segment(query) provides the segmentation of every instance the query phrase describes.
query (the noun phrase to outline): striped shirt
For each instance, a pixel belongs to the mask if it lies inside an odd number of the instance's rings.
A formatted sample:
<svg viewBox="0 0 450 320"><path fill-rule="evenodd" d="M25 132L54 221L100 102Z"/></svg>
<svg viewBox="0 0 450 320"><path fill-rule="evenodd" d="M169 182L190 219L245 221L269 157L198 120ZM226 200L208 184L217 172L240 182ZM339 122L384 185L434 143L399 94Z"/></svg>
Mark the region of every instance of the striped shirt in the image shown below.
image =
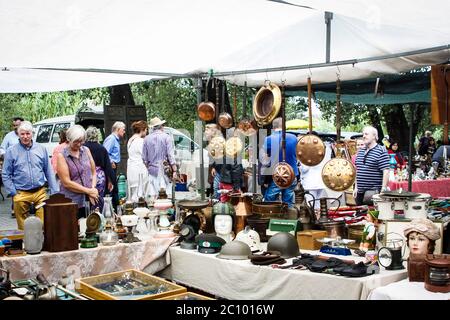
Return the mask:
<svg viewBox="0 0 450 320"><path fill-rule="evenodd" d="M357 186L358 192L363 192L367 190L372 190L376 189L381 190L382 186L383 176L383 170L389 169L389 157L386 151L382 146L377 144L376 146L371 149L366 153L367 148L363 148L358 152L355 163L357 170Z"/></svg>

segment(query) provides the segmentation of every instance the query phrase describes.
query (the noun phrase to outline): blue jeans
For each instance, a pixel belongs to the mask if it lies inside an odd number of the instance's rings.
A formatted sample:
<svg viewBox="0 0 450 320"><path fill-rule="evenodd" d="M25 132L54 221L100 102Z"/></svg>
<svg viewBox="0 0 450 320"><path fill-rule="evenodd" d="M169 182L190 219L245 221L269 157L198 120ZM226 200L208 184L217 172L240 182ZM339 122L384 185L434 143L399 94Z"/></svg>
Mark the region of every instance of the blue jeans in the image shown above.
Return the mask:
<svg viewBox="0 0 450 320"><path fill-rule="evenodd" d="M215 173L217 174L214 177L213 183L213 187L214 199L215 199L219 200L220 196L220 194L218 193L220 181L221 177L219 173Z"/></svg>
<svg viewBox="0 0 450 320"><path fill-rule="evenodd" d="M294 205L295 199L294 189L297 184L297 179L295 179L290 187L285 189L281 189L272 181L269 185L265 193L264 198L265 201L274 201L278 200L278 196L280 192L282 196L282 202L283 202L287 203L290 208Z"/></svg>

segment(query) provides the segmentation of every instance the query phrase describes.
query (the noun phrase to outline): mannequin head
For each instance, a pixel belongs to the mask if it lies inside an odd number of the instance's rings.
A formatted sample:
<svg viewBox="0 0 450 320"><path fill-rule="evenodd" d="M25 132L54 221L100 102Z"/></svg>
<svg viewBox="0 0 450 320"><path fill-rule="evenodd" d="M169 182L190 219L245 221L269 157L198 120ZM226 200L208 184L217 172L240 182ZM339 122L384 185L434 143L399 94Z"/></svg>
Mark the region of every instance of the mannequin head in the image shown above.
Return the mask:
<svg viewBox="0 0 450 320"><path fill-rule="evenodd" d="M407 244L409 248L411 253L416 254L433 254L435 247L435 241L440 238L440 233L438 227L434 223L427 219L417 219L412 221L404 230L404 234L407 240Z"/></svg>
<svg viewBox="0 0 450 320"><path fill-rule="evenodd" d="M216 234L224 235L231 234L233 227L233 220L231 215L216 215L214 219L214 226Z"/></svg>

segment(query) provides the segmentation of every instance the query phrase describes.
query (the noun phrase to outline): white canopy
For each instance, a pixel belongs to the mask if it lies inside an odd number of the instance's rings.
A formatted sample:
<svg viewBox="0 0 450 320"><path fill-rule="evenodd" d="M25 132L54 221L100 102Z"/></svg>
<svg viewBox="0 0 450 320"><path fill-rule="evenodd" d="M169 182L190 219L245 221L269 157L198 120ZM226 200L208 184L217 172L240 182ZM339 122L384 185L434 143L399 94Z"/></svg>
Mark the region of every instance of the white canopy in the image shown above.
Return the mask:
<svg viewBox="0 0 450 320"><path fill-rule="evenodd" d="M295 5L264 0L164 0L135 0L131 1L109 0L45 0L37 1L15 0L0 0L0 69L0 92L13 92L56 91L106 86L172 76L192 76L212 70L216 74L238 84L247 81L249 85L260 86L266 79L279 83L283 80L289 85L304 85L309 74L314 83L335 81L338 75L342 80L364 78L380 74L403 72L421 66L444 62L449 60L450 24L445 21L450 8L449 1L396 1L376 0L367 1L341 0L337 2L324 0L311 1L293 0L289 2ZM421 52L412 56L362 62L337 66L315 66L325 62L326 45L326 28L323 11L332 11L330 62L354 59L364 59L436 47L435 51ZM265 69L281 67L294 70L274 71ZM304 8L296 5L305 5L318 9ZM254 69L259 73L245 72Z"/></svg>

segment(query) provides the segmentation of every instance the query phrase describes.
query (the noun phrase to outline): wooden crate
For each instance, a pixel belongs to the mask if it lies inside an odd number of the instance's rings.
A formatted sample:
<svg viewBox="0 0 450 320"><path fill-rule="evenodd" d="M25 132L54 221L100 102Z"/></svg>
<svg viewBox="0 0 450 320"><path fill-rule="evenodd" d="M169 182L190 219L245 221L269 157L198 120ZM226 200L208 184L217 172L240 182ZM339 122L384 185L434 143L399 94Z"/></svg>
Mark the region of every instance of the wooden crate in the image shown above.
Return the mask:
<svg viewBox="0 0 450 320"><path fill-rule="evenodd" d="M181 293L157 299L155 300L215 300L215 299L202 295L196 293L190 292L184 292L186 293Z"/></svg>
<svg viewBox="0 0 450 320"><path fill-rule="evenodd" d="M297 232L297 241L300 249L311 250L317 250L321 248L322 244L315 239L320 239L326 237L327 237L327 231L323 230L306 230L304 231Z"/></svg>
<svg viewBox="0 0 450 320"><path fill-rule="evenodd" d="M188 290L184 287L183 287L158 277L133 269L116 272L83 278L76 280L77 285L76 287L78 292L95 300L152 300L176 294L184 293ZM162 293L147 295L136 295L136 299L131 296L133 295L119 296L111 294L104 290L95 287L95 285L108 282L119 279L127 274L131 276L131 278L144 283L147 285L163 285L167 286L168 290Z"/></svg>

